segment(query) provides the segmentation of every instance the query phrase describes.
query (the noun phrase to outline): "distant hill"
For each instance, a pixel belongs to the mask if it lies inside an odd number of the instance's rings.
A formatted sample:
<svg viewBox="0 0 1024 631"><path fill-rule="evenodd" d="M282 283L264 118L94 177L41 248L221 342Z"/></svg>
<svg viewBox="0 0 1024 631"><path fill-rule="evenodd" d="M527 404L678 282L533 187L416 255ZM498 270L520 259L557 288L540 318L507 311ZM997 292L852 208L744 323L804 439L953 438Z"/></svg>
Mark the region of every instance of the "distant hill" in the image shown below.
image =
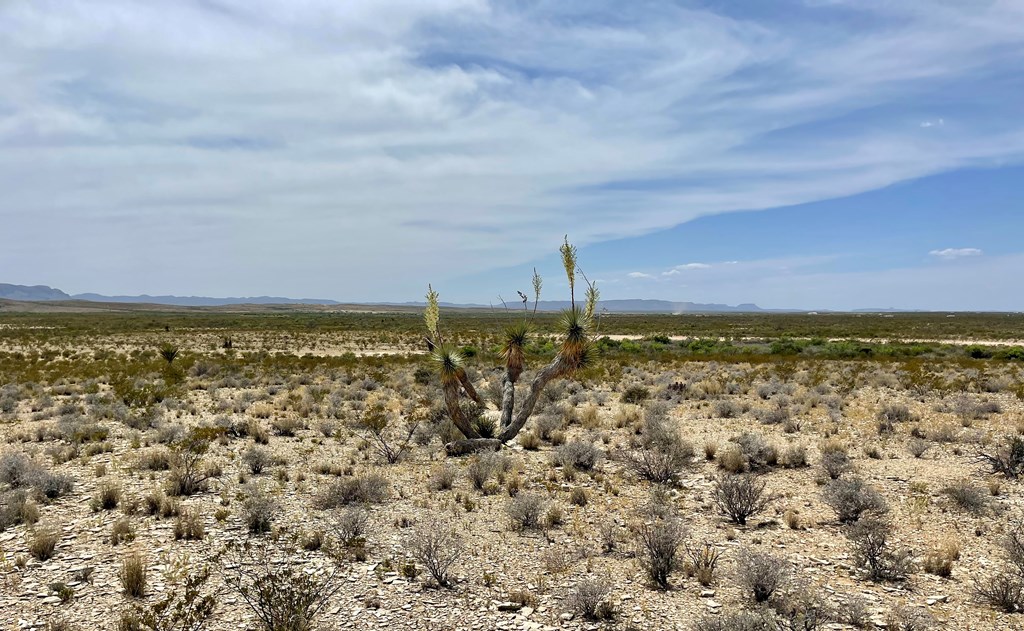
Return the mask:
<svg viewBox="0 0 1024 631"><path fill-rule="evenodd" d="M61 290L41 285L32 286L18 285L0 283L0 298L22 301L37 301L68 300L73 298Z"/></svg>

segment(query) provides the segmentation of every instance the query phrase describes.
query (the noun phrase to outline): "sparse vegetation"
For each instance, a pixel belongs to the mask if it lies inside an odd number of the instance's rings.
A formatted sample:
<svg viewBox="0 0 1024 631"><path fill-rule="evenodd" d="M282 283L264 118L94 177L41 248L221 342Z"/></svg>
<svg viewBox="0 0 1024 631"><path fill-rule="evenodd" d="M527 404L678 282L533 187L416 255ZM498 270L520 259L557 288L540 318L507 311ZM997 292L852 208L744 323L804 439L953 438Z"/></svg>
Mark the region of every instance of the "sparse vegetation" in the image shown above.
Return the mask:
<svg viewBox="0 0 1024 631"><path fill-rule="evenodd" d="M85 605L125 616L122 628L179 631L235 625L305 629L338 623L350 608L399 626L419 614L439 628L470 624L489 629L532 607L526 619L548 627L613 626L820 631L829 622L864 628L883 620L898 630L926 624L924 599L949 628L1003 629L1024 608L1024 539L1012 515L1024 470L1017 466L1024 355L995 346L873 340L1018 335L1024 317L933 314L650 316L614 314L587 329L590 362L545 383L515 441L488 442L503 433L506 372L523 360L512 398L515 421L537 377L561 352L566 330L553 314L529 314L529 336L503 329L521 318L505 312L444 310L446 343L459 351L466 380L483 385L475 403L456 373L460 413L480 438L466 439L452 419L436 362L422 354L422 321L417 314L281 310L271 313L19 314L0 311L0 531L0 585L17 619L40 620L39 612L78 612ZM135 550L151 579L136 598L114 579ZM689 621L690 605L723 602L711 618ZM187 586L204 559L221 562L210 579ZM158 351L168 339L179 352L170 363ZM463 458L440 448L454 443L470 449ZM237 592L241 567L252 606ZM765 554L772 563L752 563L749 553ZM905 587L889 584L920 571ZM823 582L838 591L817 593Z"/></svg>

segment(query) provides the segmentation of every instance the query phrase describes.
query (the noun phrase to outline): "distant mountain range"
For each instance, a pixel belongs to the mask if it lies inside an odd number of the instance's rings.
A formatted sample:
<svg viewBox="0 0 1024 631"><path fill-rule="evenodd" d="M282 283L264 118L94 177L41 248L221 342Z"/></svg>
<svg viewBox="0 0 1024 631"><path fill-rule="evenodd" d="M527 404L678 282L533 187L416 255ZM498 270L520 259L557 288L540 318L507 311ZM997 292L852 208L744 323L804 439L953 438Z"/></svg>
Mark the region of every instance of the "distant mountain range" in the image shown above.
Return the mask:
<svg viewBox="0 0 1024 631"><path fill-rule="evenodd" d="M339 305L346 304L334 300L310 298L296 299L271 296L217 298L192 296L152 296L148 295L126 296L110 296L88 293L70 295L61 290L42 285L30 286L0 283L0 299L31 302L80 301L104 303L124 303L184 306L271 305ZM776 309L768 310L751 303L735 305L712 304L645 299L602 300L598 307L599 311L614 313L745 313L768 312L803 312L806 310ZM570 307L569 301L540 301L537 308L542 311L557 311ZM444 307L461 308L503 309L502 305L442 303ZM423 302L371 303L384 307L423 307ZM508 304L509 309L521 308L519 302ZM873 312L899 310L893 309L872 309Z"/></svg>
<svg viewBox="0 0 1024 631"><path fill-rule="evenodd" d="M24 301L64 301L77 300L95 302L120 303L141 303L180 306L217 306L241 304L299 304L332 305L342 304L337 301L322 299L296 299L268 296L215 298L191 296L186 297L165 295L161 296L140 295L136 296L109 296L92 293L70 295L58 289L40 285L30 286L6 284L0 283L0 298L4 299Z"/></svg>
<svg viewBox="0 0 1024 631"><path fill-rule="evenodd" d="M181 306L218 306L248 304L268 305L273 304L341 305L340 301L310 298L297 299L269 296L216 298L192 296L153 296L149 295L127 296L110 296L93 293L69 294L61 290L42 285L30 286L0 283L0 299L23 301L81 301L115 303L139 303ZM704 304L689 302L675 302L659 300L634 299L630 300L608 300L600 302L599 307L601 311L624 313L688 313L753 312L766 311L753 304L742 304L735 306L720 304ZM540 301L538 309L544 311L556 311L570 307L569 301ZM442 306L457 308L504 308L500 305L443 303ZM406 302L402 303L381 303L381 306L396 306L409 307L422 306L423 302ZM509 304L509 308L519 308L519 303Z"/></svg>

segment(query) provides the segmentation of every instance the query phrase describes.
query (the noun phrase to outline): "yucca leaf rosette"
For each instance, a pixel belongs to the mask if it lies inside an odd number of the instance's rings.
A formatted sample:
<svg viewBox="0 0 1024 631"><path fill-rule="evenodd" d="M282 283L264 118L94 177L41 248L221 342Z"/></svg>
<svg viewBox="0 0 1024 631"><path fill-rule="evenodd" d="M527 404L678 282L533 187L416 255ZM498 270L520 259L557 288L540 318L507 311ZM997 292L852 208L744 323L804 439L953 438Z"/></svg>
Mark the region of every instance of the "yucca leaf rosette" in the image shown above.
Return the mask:
<svg viewBox="0 0 1024 631"><path fill-rule="evenodd" d="M518 380L523 370L525 361L524 349L529 337L529 326L525 323L517 323L506 327L504 334L504 341L502 349L502 356L505 362L509 377L514 384Z"/></svg>

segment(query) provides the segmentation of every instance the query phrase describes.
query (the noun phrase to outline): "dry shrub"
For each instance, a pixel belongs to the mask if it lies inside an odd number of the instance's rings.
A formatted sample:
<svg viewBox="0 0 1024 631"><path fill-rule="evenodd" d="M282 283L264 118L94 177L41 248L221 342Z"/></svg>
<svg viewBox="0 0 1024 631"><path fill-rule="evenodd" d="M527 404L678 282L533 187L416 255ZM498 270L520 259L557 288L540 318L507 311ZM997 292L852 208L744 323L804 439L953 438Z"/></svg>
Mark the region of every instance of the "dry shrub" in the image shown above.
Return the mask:
<svg viewBox="0 0 1024 631"><path fill-rule="evenodd" d="M782 588L791 575L791 568L787 561L779 557L747 548L743 548L740 552L737 568L739 574L738 578L744 591L757 602L761 603L766 602L778 591Z"/></svg>
<svg viewBox="0 0 1024 631"><path fill-rule="evenodd" d="M201 540L205 534L205 529L201 514L197 508L182 510L174 525L173 532L175 540Z"/></svg>
<svg viewBox="0 0 1024 631"><path fill-rule="evenodd" d="M452 568L461 557L464 550L463 540L453 525L448 523L435 520L431 520L417 526L408 540L407 545L412 556L427 568L435 582L442 587L450 587L452 582L451 575Z"/></svg>
<svg viewBox="0 0 1024 631"><path fill-rule="evenodd" d="M323 510L331 509L352 504L371 504L380 503L386 500L389 494L389 483L384 477L378 474L371 474L364 476L338 480L331 483L318 494L314 500L314 507Z"/></svg>
<svg viewBox="0 0 1024 631"><path fill-rule="evenodd" d="M272 497L255 487L251 487L243 491L244 498L242 502L241 513L250 533L258 534L270 531L271 523L280 507L279 503Z"/></svg>
<svg viewBox="0 0 1024 631"><path fill-rule="evenodd" d="M640 435L629 452L625 456L627 464L636 475L643 479L662 484L674 484L682 472L691 462L695 452L692 444L684 440L665 414L652 405L646 412L645 422Z"/></svg>
<svg viewBox="0 0 1024 631"><path fill-rule="evenodd" d="M110 539L111 545L116 545L134 540L135 536L135 532L128 517L124 517L116 521L112 526Z"/></svg>
<svg viewBox="0 0 1024 631"><path fill-rule="evenodd" d="M885 513L888 509L883 497L875 488L867 484L863 479L857 478L834 480L827 485L823 494L823 498L826 504L833 508L840 522L847 523L856 521L866 513Z"/></svg>
<svg viewBox="0 0 1024 631"><path fill-rule="evenodd" d="M866 572L868 578L873 581L904 581L913 569L912 555L907 549L895 548L890 544L894 530L890 522L883 517L874 515L864 517L849 527L847 534L853 547L855 563Z"/></svg>
<svg viewBox="0 0 1024 631"><path fill-rule="evenodd" d="M740 449L737 445L730 444L724 449L717 451L718 466L725 471L732 473L738 473L744 470L746 466L746 462Z"/></svg>
<svg viewBox="0 0 1024 631"><path fill-rule="evenodd" d="M906 606L899 606L890 611L886 617L885 623L887 631L922 631L932 628L935 623L934 618L927 612L923 610Z"/></svg>
<svg viewBox="0 0 1024 631"><path fill-rule="evenodd" d="M979 487L975 486L968 480L964 479L953 483L945 487L942 491L957 508L978 515L985 513L989 505L989 496Z"/></svg>
<svg viewBox="0 0 1024 631"><path fill-rule="evenodd" d="M707 541L697 545L684 545L687 559L686 568L687 575L696 578L701 585L708 586L714 583L718 562L722 554L714 543Z"/></svg>
<svg viewBox="0 0 1024 631"><path fill-rule="evenodd" d="M760 513L775 499L773 495L765 492L766 482L762 479L752 474L727 474L718 476L713 493L713 499L721 512L734 523L745 526L748 518Z"/></svg>
<svg viewBox="0 0 1024 631"><path fill-rule="evenodd" d="M534 493L520 493L510 499L506 511L510 520L511 530L518 531L540 528L541 520L547 506L547 502L541 495Z"/></svg>
<svg viewBox="0 0 1024 631"><path fill-rule="evenodd" d="M597 621L614 619L615 615L614 607L608 598L611 591L611 586L607 581L599 578L585 578L577 584L568 597L568 607L574 613L588 620Z"/></svg>
<svg viewBox="0 0 1024 631"><path fill-rule="evenodd" d="M641 564L654 585L662 590L670 587L669 579L672 572L678 569L679 563L678 551L687 536L688 532L680 519L674 515L670 514L634 524L633 529L636 540Z"/></svg>
<svg viewBox="0 0 1024 631"><path fill-rule="evenodd" d="M437 491L448 490L452 488L457 477L458 469L451 463L446 462L435 467L431 475L429 483L430 488Z"/></svg>

